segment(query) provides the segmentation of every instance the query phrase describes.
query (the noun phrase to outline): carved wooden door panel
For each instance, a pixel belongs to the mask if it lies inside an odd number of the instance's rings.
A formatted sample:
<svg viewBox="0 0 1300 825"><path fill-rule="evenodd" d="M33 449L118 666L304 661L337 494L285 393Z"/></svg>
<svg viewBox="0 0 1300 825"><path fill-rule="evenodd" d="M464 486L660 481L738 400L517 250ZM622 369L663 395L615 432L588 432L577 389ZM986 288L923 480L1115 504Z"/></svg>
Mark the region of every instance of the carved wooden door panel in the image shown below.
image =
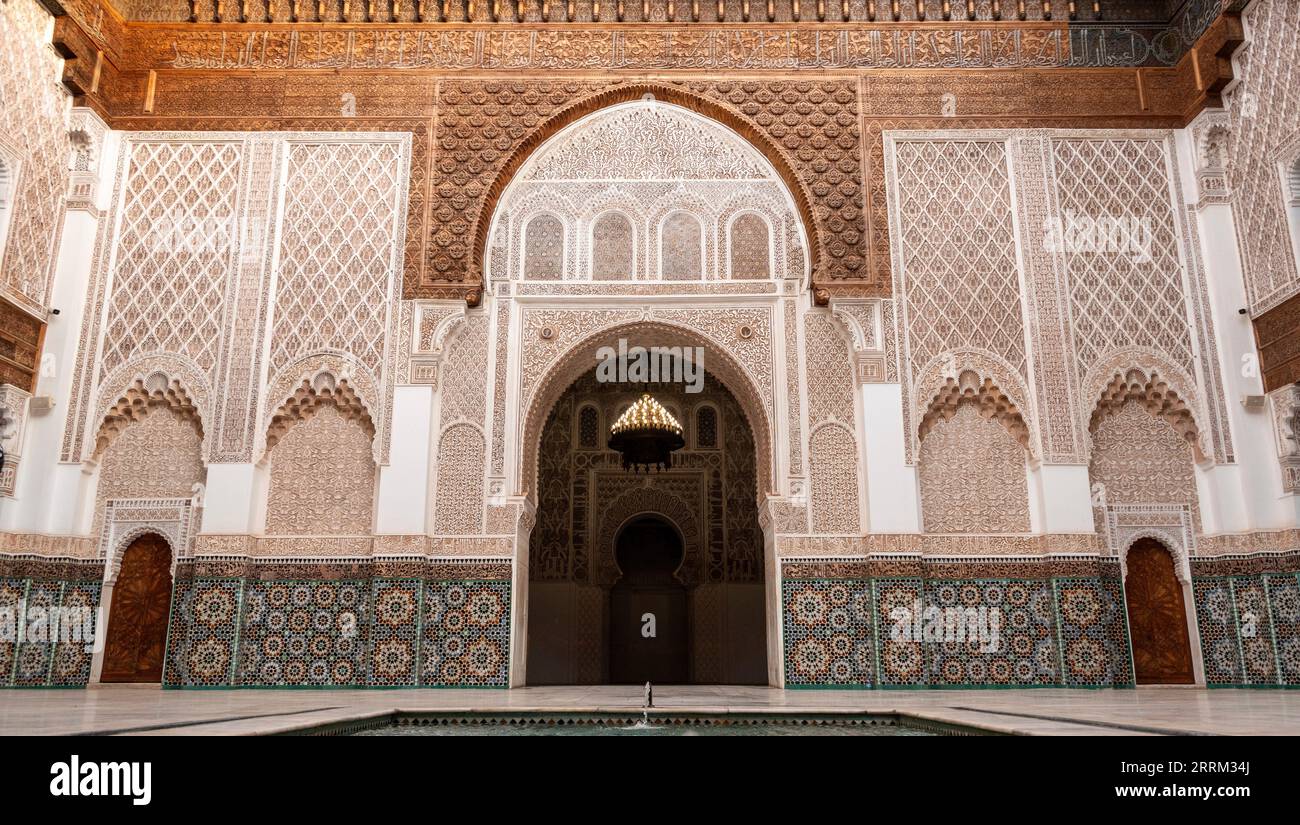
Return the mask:
<svg viewBox="0 0 1300 825"><path fill-rule="evenodd" d="M1128 551L1125 588L1136 680L1138 684L1189 684L1195 682L1182 586L1175 574L1173 557L1159 542L1143 538Z"/></svg>
<svg viewBox="0 0 1300 825"><path fill-rule="evenodd" d="M101 682L160 682L162 677L172 584L170 569L171 554L168 544L158 535L148 534L135 540L124 553L120 572L113 590Z"/></svg>

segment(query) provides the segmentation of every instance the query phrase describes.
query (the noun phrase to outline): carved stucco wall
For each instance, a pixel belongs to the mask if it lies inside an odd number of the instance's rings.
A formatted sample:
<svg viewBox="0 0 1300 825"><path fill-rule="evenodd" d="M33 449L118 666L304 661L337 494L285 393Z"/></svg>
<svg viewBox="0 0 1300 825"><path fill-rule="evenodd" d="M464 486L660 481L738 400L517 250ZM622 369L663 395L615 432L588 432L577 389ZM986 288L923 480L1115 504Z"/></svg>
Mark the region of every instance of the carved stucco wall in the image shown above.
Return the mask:
<svg viewBox="0 0 1300 825"><path fill-rule="evenodd" d="M1156 417L1136 401L1126 401L1124 405L1095 419L1092 429L1092 459L1087 472L1093 486L1093 514L1098 532L1133 533L1147 526L1156 529L1166 544L1187 555L1194 535L1200 531L1200 510L1196 495L1196 480L1191 447L1168 422ZM1119 517L1109 516L1106 507L1126 510ZM1108 517L1114 519L1114 527L1108 527ZM1146 510L1138 505L1157 505Z"/></svg>
<svg viewBox="0 0 1300 825"><path fill-rule="evenodd" d="M194 493L194 485L204 481L206 473L201 454L201 440L195 419L164 404L151 404L143 417L126 425L111 441L102 454L98 479L94 535L98 535L105 502L110 499L189 499Z"/></svg>
<svg viewBox="0 0 1300 825"><path fill-rule="evenodd" d="M0 80L0 143L18 156L18 175L0 271L0 293L35 314L44 315L50 291L69 173L69 145L66 116L69 94L56 80L61 60L49 45L48 32L53 18L34 0L10 0L0 10Z"/></svg>
<svg viewBox="0 0 1300 825"><path fill-rule="evenodd" d="M1216 461L1233 460L1222 391L1216 370L1217 354L1195 231L1183 211L1171 132L989 130L957 132L889 132L884 136L901 363L909 457L915 454L920 420L943 385L967 368L997 385L1024 417L1031 455L1053 463L1078 463L1088 458L1087 421L1106 383L1135 367L1158 373L1185 399L1203 436L1203 450Z"/></svg>
<svg viewBox="0 0 1300 825"><path fill-rule="evenodd" d="M395 326L410 153L409 134L354 133L138 132L124 135L106 239L100 246L91 288L92 311L86 312L64 439L62 459L74 462L85 455L87 432L136 377L158 368L180 381L208 424L204 450L209 461L252 461L260 457L267 418L307 378L324 368L351 383L370 409L377 431L373 450L378 461L386 460L396 344L387 331Z"/></svg>
<svg viewBox="0 0 1300 825"><path fill-rule="evenodd" d="M454 322L453 337L447 346L438 387L440 406L440 428L436 449L436 480L433 498L434 532L444 534L480 534L484 528L484 487L487 458L485 428L487 412L489 345L492 317L487 311L477 310Z"/></svg>
<svg viewBox="0 0 1300 825"><path fill-rule="evenodd" d="M1024 448L996 418L984 415L975 403L961 403L951 418L940 418L920 441L919 472L924 528L926 532L947 533L1029 532L1030 528Z"/></svg>
<svg viewBox="0 0 1300 825"><path fill-rule="evenodd" d="M1251 309L1254 314L1264 313L1298 292L1300 285L1286 213L1287 196L1278 164L1300 157L1300 62L1300 4L1284 0L1256 0L1243 15L1248 45L1234 54L1234 74L1238 81L1227 100L1231 118L1231 134L1226 143L1226 170Z"/></svg>
<svg viewBox="0 0 1300 825"><path fill-rule="evenodd" d="M270 534L309 535L368 535L372 532L374 491L376 470L371 451L371 436L359 421L343 415L334 403L325 403L313 409L312 414L290 427L268 452L270 475L265 533Z"/></svg>
<svg viewBox="0 0 1300 825"><path fill-rule="evenodd" d="M434 532L441 534L479 534L483 528L483 470L485 454L482 430L468 423L457 423L444 429L438 442L437 457L438 475L434 509Z"/></svg>
<svg viewBox="0 0 1300 825"><path fill-rule="evenodd" d="M1190 506L1195 523L1199 523L1193 455L1190 445L1165 421L1154 416L1135 401L1128 401L1117 410L1103 416L1092 430L1093 450L1089 467L1090 479L1094 485L1102 484L1105 505L1173 504Z"/></svg>
<svg viewBox="0 0 1300 825"><path fill-rule="evenodd" d="M855 383L849 345L836 320L827 311L813 310L804 314L806 393L808 402L809 454L811 530L816 533L854 534L860 529L859 480L861 471L856 440Z"/></svg>
<svg viewBox="0 0 1300 825"><path fill-rule="evenodd" d="M722 124L675 105L654 101L638 101L605 108L572 124L551 138L524 164L499 201L491 228L490 277L535 280L684 280L803 276L802 265L808 258L793 199L770 162L756 148Z"/></svg>

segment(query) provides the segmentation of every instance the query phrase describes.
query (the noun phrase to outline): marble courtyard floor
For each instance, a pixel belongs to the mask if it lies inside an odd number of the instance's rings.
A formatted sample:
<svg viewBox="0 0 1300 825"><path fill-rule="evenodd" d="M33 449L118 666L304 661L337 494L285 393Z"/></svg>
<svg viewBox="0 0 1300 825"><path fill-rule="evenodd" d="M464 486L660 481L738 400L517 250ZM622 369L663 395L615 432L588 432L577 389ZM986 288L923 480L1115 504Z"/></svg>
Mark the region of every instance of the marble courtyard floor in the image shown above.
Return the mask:
<svg viewBox="0 0 1300 825"><path fill-rule="evenodd" d="M1300 692L1283 690L1209 690L1190 688L1144 688L1124 690L1035 689L1031 690L805 691L733 686L660 686L655 689L656 709L709 714L781 712L899 714L1004 733L1035 735L1281 734L1300 735ZM0 692L0 735L42 734L249 735L301 731L328 724L400 712L622 712L641 709L642 690L633 686L534 687L510 690L257 690L162 690L154 686L98 686L83 690L13 690Z"/></svg>

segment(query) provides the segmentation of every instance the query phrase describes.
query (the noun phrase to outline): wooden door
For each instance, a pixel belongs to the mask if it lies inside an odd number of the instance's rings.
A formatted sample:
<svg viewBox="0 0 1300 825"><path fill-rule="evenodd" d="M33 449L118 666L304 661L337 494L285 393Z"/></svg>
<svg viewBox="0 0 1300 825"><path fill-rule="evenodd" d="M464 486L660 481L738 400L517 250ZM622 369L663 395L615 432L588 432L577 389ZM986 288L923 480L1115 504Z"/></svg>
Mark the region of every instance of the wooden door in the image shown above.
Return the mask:
<svg viewBox="0 0 1300 825"><path fill-rule="evenodd" d="M1142 538L1128 551L1125 589L1136 679L1138 684L1194 684L1194 676L1183 589L1175 574L1173 557L1158 541Z"/></svg>
<svg viewBox="0 0 1300 825"><path fill-rule="evenodd" d="M154 534L146 534L136 539L124 552L120 572L113 590L101 678L102 682L161 682L171 599L170 548L162 538Z"/></svg>

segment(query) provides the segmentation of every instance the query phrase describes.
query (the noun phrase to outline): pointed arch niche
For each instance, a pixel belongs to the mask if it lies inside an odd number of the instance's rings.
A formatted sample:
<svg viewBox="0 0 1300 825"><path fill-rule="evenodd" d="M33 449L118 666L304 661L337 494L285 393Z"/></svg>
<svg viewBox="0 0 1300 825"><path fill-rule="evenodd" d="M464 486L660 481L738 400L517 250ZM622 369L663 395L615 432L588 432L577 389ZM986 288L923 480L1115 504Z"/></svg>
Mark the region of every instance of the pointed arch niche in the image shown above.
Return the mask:
<svg viewBox="0 0 1300 825"><path fill-rule="evenodd" d="M373 522L376 469L372 450L375 427L368 408L347 381L326 370L304 380L273 415L266 436L269 477L265 532L269 535L370 535Z"/></svg>
<svg viewBox="0 0 1300 825"><path fill-rule="evenodd" d="M1203 458L1197 424L1183 397L1156 372L1135 368L1114 375L1101 392L1088 424L1091 443L1089 469L1099 530L1104 530L1105 508L1184 507L1190 532L1199 532L1200 520L1195 471L1197 462Z"/></svg>
<svg viewBox="0 0 1300 825"><path fill-rule="evenodd" d="M689 281L725 279L807 278L808 240L797 203L783 176L761 150L724 123L651 96L599 109L561 128L524 160L499 197L487 235L492 241L483 258L493 280L656 280ZM539 234L537 223L545 214L547 233Z"/></svg>
<svg viewBox="0 0 1300 825"><path fill-rule="evenodd" d="M185 385L162 371L155 371L134 380L108 408L96 432L92 460L98 465L93 534L98 535L103 524L105 507L110 500L147 499L188 499L193 495L195 486L205 482L204 433L200 412Z"/></svg>
<svg viewBox="0 0 1300 825"><path fill-rule="evenodd" d="M919 427L920 446L919 469L924 530L931 533L1022 533L1031 531L1027 477L1029 430L1018 408L994 382L969 369L948 380L932 400Z"/></svg>

